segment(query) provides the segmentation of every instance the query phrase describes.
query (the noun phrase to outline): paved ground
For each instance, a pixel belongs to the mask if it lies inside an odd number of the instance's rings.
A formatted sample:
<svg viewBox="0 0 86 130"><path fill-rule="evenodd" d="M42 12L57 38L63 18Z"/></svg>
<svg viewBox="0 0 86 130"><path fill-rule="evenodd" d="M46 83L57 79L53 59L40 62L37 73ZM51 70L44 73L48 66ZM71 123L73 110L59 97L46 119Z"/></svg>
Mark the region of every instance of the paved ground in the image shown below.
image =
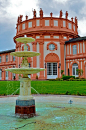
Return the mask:
<svg viewBox="0 0 86 130"><path fill-rule="evenodd" d="M41 94L37 95L38 94L34 95L33 94L33 98L34 98L36 102L41 102L39 101L45 102L50 101L54 101L67 103L71 100L72 100L74 104L86 104L86 96L82 96L68 95L47 95L49 94L45 95ZM16 100L18 96L19 95L10 95L12 96L8 95L10 96L0 96L0 101L4 100L3 101L9 100L7 101L12 101L12 102Z"/></svg>

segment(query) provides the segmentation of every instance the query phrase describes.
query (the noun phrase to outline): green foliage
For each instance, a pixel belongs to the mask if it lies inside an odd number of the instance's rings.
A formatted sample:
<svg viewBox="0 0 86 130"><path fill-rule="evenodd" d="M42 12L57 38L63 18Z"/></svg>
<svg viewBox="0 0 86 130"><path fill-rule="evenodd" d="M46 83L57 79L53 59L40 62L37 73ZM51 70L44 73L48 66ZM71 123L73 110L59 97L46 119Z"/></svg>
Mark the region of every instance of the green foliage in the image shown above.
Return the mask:
<svg viewBox="0 0 86 130"><path fill-rule="evenodd" d="M54 80L59 81L61 80L61 78L57 78Z"/></svg>
<svg viewBox="0 0 86 130"><path fill-rule="evenodd" d="M75 79L75 76L62 76L63 81L64 80L67 80L71 78Z"/></svg>
<svg viewBox="0 0 86 130"><path fill-rule="evenodd" d="M75 70L78 72L79 77L83 75L83 71L84 70L80 69Z"/></svg>
<svg viewBox="0 0 86 130"><path fill-rule="evenodd" d="M63 74L64 70L61 70L61 74Z"/></svg>

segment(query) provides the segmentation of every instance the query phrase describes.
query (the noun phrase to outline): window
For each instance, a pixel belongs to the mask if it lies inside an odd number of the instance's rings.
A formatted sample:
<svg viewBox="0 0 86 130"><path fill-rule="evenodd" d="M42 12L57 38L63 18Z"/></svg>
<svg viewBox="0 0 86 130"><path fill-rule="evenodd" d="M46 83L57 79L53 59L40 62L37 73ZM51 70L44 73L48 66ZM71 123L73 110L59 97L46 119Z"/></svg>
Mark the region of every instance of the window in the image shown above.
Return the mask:
<svg viewBox="0 0 86 130"><path fill-rule="evenodd" d="M71 23L69 23L69 29L71 29Z"/></svg>
<svg viewBox="0 0 86 130"><path fill-rule="evenodd" d="M29 22L28 25L29 28L32 27L32 22Z"/></svg>
<svg viewBox="0 0 86 130"><path fill-rule="evenodd" d="M73 76L78 77L78 71L77 73L78 65L77 63L74 63L72 67L72 72Z"/></svg>
<svg viewBox="0 0 86 130"><path fill-rule="evenodd" d="M55 45L54 44L50 44L49 47L50 50L54 50L55 49Z"/></svg>
<svg viewBox="0 0 86 130"><path fill-rule="evenodd" d="M6 71L6 80L8 80L8 71Z"/></svg>
<svg viewBox="0 0 86 130"><path fill-rule="evenodd" d="M58 26L58 21L56 20L54 20L54 26Z"/></svg>
<svg viewBox="0 0 86 130"><path fill-rule="evenodd" d="M73 28L75 32L75 24L73 27Z"/></svg>
<svg viewBox="0 0 86 130"><path fill-rule="evenodd" d="M39 20L36 20L36 26L39 26Z"/></svg>
<svg viewBox="0 0 86 130"><path fill-rule="evenodd" d="M8 62L8 55L6 55L6 62Z"/></svg>
<svg viewBox="0 0 86 130"><path fill-rule="evenodd" d="M13 61L15 61L15 56L13 56Z"/></svg>
<svg viewBox="0 0 86 130"><path fill-rule="evenodd" d="M44 36L44 38L50 38L50 36Z"/></svg>
<svg viewBox="0 0 86 130"><path fill-rule="evenodd" d="M39 39L40 37L41 36L36 36L36 39Z"/></svg>
<svg viewBox="0 0 86 130"><path fill-rule="evenodd" d="M63 27L66 27L65 21L63 21Z"/></svg>
<svg viewBox="0 0 86 130"><path fill-rule="evenodd" d="M45 20L45 26L49 26L49 20Z"/></svg>
<svg viewBox="0 0 86 130"><path fill-rule="evenodd" d="M0 57L0 64L1 62L1 55Z"/></svg>
<svg viewBox="0 0 86 130"><path fill-rule="evenodd" d="M73 55L77 54L77 50L76 45L73 45Z"/></svg>
<svg viewBox="0 0 86 130"><path fill-rule="evenodd" d="M55 36L53 37L59 39L59 36Z"/></svg>
<svg viewBox="0 0 86 130"><path fill-rule="evenodd" d="M25 23L22 24L22 29L25 29Z"/></svg>
<svg viewBox="0 0 86 130"><path fill-rule="evenodd" d="M66 35L65 37L64 35L64 39L67 39Z"/></svg>

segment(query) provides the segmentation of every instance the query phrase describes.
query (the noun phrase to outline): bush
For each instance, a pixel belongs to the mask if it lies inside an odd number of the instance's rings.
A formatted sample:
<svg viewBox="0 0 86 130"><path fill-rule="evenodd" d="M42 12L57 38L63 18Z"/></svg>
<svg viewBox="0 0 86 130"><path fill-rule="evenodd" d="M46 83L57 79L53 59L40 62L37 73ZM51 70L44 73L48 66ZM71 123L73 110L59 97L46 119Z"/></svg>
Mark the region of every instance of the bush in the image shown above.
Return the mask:
<svg viewBox="0 0 86 130"><path fill-rule="evenodd" d="M75 79L75 76L63 76L62 78L63 80L67 80L71 78Z"/></svg>
<svg viewBox="0 0 86 130"><path fill-rule="evenodd" d="M61 78L57 78L54 80L59 81L61 80Z"/></svg>

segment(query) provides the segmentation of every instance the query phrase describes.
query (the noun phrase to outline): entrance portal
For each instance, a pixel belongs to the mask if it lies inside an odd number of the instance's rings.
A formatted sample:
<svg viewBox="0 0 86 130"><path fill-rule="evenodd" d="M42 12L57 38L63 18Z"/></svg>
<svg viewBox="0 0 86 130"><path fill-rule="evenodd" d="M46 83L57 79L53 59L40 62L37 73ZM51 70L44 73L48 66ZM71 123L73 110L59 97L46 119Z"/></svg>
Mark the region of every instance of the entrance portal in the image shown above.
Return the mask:
<svg viewBox="0 0 86 130"><path fill-rule="evenodd" d="M47 63L47 79L53 79L57 78L57 63Z"/></svg>

